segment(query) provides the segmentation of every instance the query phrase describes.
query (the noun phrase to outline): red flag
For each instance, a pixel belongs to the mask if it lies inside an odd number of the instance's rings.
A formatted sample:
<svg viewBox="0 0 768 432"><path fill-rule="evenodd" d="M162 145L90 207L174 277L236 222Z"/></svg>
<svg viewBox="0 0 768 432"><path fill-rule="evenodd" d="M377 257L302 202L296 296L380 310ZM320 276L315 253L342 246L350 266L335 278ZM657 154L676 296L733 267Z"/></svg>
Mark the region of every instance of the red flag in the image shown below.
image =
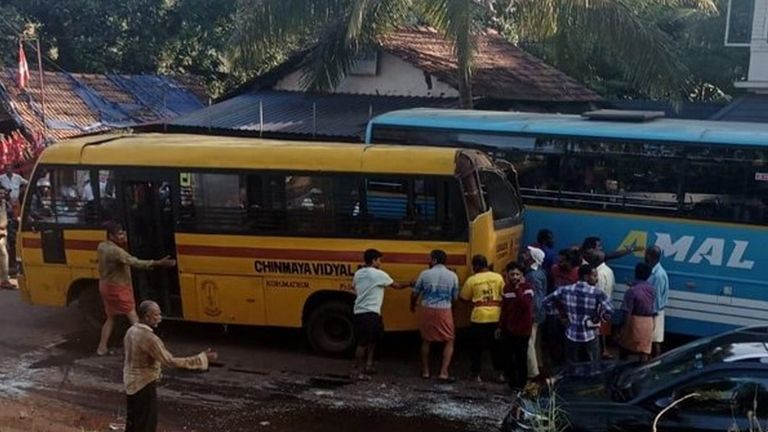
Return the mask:
<svg viewBox="0 0 768 432"><path fill-rule="evenodd" d="M24 157L24 147L26 140L22 134L17 131L12 132L13 144L13 162L16 163L23 161Z"/></svg>
<svg viewBox="0 0 768 432"><path fill-rule="evenodd" d="M6 139L4 135L0 135L0 163L3 167L4 166L8 164L6 153L7 155L7 143Z"/></svg>
<svg viewBox="0 0 768 432"><path fill-rule="evenodd" d="M22 41L20 39L19 44L19 53L18 76L18 85L20 89L24 89L27 87L30 77L29 69L23 47Z"/></svg>

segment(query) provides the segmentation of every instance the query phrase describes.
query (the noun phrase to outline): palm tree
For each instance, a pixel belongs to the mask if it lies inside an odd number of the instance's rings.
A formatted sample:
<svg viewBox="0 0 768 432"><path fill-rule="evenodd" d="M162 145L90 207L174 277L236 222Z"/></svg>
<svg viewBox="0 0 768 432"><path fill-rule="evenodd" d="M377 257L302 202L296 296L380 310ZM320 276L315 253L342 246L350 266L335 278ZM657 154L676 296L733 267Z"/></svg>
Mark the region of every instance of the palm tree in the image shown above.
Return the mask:
<svg viewBox="0 0 768 432"><path fill-rule="evenodd" d="M424 24L434 27L448 40L452 41L458 62L458 80L461 107L472 108L471 82L474 35L490 26L505 26L504 33L519 38L542 41L553 38L603 44L602 54L609 56L622 71L626 79L639 89L648 93L675 98L684 87L687 71L676 55L673 41L654 23L643 18L642 10L651 7L686 8L713 13L717 11L713 0L239 0L232 43L231 58L239 67L254 68L261 59L261 52L273 53L276 48L302 48L305 57L301 85L310 91L327 91L336 87L354 63L357 55L376 46L380 37L402 26Z"/></svg>

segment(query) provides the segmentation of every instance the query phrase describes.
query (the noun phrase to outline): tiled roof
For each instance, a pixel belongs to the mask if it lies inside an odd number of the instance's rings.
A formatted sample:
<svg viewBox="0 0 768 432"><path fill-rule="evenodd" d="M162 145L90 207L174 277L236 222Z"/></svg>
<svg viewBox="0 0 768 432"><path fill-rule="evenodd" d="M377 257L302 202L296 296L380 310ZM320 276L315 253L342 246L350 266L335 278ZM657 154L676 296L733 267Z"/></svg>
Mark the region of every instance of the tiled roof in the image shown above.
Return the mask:
<svg viewBox="0 0 768 432"><path fill-rule="evenodd" d="M492 98L534 101L577 102L586 102L597 101L601 99L599 95L562 72L508 42L496 32L488 31L477 36L475 56L473 62L472 90L474 95ZM408 28L393 32L379 40L383 49L423 70L428 72L454 87L458 87L457 76L457 63L452 44L434 30L427 28Z"/></svg>
<svg viewBox="0 0 768 432"><path fill-rule="evenodd" d="M206 93L201 82L193 77L176 77L141 75L111 75L73 74L54 72L44 72L44 83L46 135L54 139L62 139L90 132L104 130L114 127L123 127L175 117L203 107ZM17 69L13 68L0 69L0 108L12 116L17 125L31 132L44 131L39 79L38 73L32 73L26 92L17 87Z"/></svg>
<svg viewBox="0 0 768 432"><path fill-rule="evenodd" d="M175 119L168 123L169 129L186 130L191 128L219 133L233 133L241 135L273 137L278 138L291 137L335 139L361 141L367 124L371 117L390 111L416 107L453 108L457 107L457 100L449 98L409 97L342 94L332 94L318 95L300 92L263 90L243 94Z"/></svg>

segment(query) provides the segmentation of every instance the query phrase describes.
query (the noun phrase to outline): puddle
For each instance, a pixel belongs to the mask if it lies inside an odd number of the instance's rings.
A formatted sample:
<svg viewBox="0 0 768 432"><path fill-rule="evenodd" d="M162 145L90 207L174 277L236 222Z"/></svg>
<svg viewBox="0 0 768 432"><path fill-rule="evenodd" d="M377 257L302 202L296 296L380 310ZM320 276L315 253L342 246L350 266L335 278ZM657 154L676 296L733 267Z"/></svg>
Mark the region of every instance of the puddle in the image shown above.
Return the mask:
<svg viewBox="0 0 768 432"><path fill-rule="evenodd" d="M44 358L33 363L28 366L29 369L40 369L54 367L71 365L77 360L94 355L95 351L96 342L89 332L77 332L66 335L63 341L48 347L50 352L51 350L57 353L49 355Z"/></svg>

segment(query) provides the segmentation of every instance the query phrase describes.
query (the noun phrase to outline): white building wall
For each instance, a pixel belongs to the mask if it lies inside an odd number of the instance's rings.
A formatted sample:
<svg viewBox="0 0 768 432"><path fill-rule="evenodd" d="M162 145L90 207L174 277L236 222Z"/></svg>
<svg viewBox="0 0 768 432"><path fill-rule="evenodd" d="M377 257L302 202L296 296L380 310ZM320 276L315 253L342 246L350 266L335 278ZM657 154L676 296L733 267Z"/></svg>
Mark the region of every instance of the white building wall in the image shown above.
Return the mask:
<svg viewBox="0 0 768 432"><path fill-rule="evenodd" d="M768 93L768 0L755 0L751 43L750 46L750 63L747 82L737 82L736 87L746 88L753 92Z"/></svg>
<svg viewBox="0 0 768 432"><path fill-rule="evenodd" d="M383 52L379 54L378 67L378 73L374 76L363 76L349 75L344 77L339 85L333 92L338 93L365 94L389 96L449 97L458 97L458 91L454 88L397 57L391 54ZM277 82L274 88L275 90L298 91L304 91L300 84L301 72L295 71Z"/></svg>

